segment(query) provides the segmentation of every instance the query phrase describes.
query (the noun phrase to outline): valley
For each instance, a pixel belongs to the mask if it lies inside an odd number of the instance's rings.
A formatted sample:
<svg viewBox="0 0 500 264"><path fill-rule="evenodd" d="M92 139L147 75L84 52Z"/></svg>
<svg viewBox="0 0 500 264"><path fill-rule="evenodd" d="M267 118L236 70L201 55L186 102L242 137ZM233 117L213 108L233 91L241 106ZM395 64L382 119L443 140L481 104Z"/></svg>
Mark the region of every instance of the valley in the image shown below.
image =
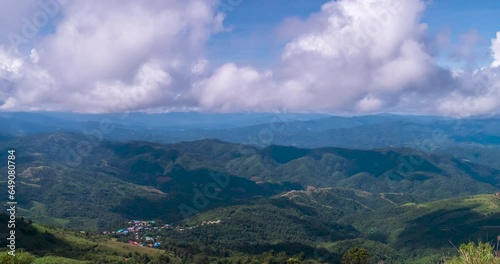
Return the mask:
<svg viewBox="0 0 500 264"><path fill-rule="evenodd" d="M68 159L71 149L76 149L86 138L73 132L53 132L3 139L0 144L17 146L19 170L19 215L36 223L35 230L47 230L47 234L73 234L91 240L89 245L104 244L127 249L114 253L116 261L123 261L130 255L125 252L150 248L142 253L151 259L168 256L172 263L244 263L259 262L265 259L299 259L304 263L338 263L349 249L359 247L369 250L370 263L436 263L456 254L454 246L471 241L490 241L500 233L500 196L500 170L464 159L402 147L390 147L367 150L329 147L311 149L276 145L261 146L232 143L211 139L166 144L141 141L103 141L92 147L90 154L80 156L78 165ZM59 252L55 256L84 262L89 260L84 246L81 252L71 256ZM35 256L43 257L45 249L38 244L22 247ZM128 227L135 221L139 223L159 222L154 227L150 224ZM72 237L66 246L79 247ZM39 240L37 231L32 231L35 237L27 240ZM100 250L94 253L98 259Z"/></svg>

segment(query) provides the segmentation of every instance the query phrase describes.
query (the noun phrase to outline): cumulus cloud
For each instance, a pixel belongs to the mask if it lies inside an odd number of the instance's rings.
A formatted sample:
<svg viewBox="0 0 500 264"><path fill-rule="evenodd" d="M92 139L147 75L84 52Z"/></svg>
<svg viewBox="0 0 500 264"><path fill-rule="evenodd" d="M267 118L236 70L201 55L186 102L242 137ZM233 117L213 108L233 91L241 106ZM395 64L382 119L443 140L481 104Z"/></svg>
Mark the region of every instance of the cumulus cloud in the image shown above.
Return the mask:
<svg viewBox="0 0 500 264"><path fill-rule="evenodd" d="M108 111L136 110L161 106L170 107L183 102L174 102L185 86L182 82L186 78L193 63L203 57L206 41L213 33L222 29L223 15L214 13L212 4L202 0L168 1L153 0L146 3L130 0L120 1L116 0L104 1L92 0L88 1L70 1L57 7L63 12L62 19L54 24L55 32L45 36L33 46L31 54L23 56L16 52L0 53L2 75L10 74L6 80L16 86L15 92L5 99L4 109L22 109L45 108L53 110L67 110L99 112ZM137 96L138 92L145 96Z"/></svg>
<svg viewBox="0 0 500 264"><path fill-rule="evenodd" d="M5 79L15 79L20 77L22 67L23 67L24 63L24 59L19 57L12 56L7 52L3 46L0 46L0 78Z"/></svg>
<svg viewBox="0 0 500 264"><path fill-rule="evenodd" d="M278 66L270 69L262 69L249 65L240 65L230 62L217 66L206 59L206 44L212 35L225 30L223 25L224 15L217 12L208 0L153 0L146 3L130 0L114 0L106 1L90 0L86 1L68 1L58 6L60 13L53 22L52 29L38 36L28 49L9 47L7 40L0 40L0 109L15 110L46 110L96 112L139 110L195 109L203 111L323 111L360 113L383 112L415 112L462 116L497 113L500 108L499 75L500 67L500 32L492 42L491 50L494 62L490 66L479 69L447 69L437 64L433 44L428 42L427 25L420 21L426 7L423 0L345 0L331 1L323 5L320 11L304 19L288 19L280 25L278 35L286 40ZM468 61L476 61L475 48L482 38L474 31L462 33L461 44L453 48L450 55ZM44 11L33 2L21 10ZM11 23L0 30L10 30L17 27ZM18 28L24 21L17 21Z"/></svg>
<svg viewBox="0 0 500 264"><path fill-rule="evenodd" d="M498 68L492 67L485 67L472 71L461 71L457 72L455 77L457 80L455 89L449 93L439 97L437 107L438 113L454 116L465 117L476 115L488 115L497 114L500 109L500 72Z"/></svg>
<svg viewBox="0 0 500 264"><path fill-rule="evenodd" d="M286 109L290 111L323 111L360 113L389 111L439 114L455 116L465 116L496 113L500 108L498 88L499 81L497 70L489 68L474 70L464 69L459 71L438 65L427 42L427 26L419 21L425 9L424 1L417 0L400 1L386 0L341 0L325 3L319 13L313 14L305 20L289 19L280 26L280 36L290 39L283 51L280 67L266 73L246 66L226 65L218 69L211 78L196 85L196 90L201 96L201 105L207 108L225 111L236 110L267 110ZM461 42L452 49L453 57L473 63L478 59L474 50L482 38L472 30L461 35ZM492 50L496 50L495 41ZM252 78L245 77L250 73Z"/></svg>
<svg viewBox="0 0 500 264"><path fill-rule="evenodd" d="M420 23L420 16L426 6L419 0L398 1L386 0L353 0L330 2L324 5L319 13L313 15L301 24L300 28L304 29L287 44L283 52L281 67L273 72L273 79L263 81L265 74L253 72L259 81L249 84L245 78L234 77L234 72L247 72L245 68L237 69L231 66L233 77L230 86L235 93L228 93L226 89L220 89L222 82L215 83L207 82L203 91L211 97L224 98L224 100L211 100L211 107L228 108L227 101L244 99L263 102L259 106L271 111L272 107L292 110L353 111L359 110L366 111L378 109L392 103L390 96L397 96L409 89L422 89L425 93L427 81L439 73L432 58L426 51L423 42L426 25ZM288 33L293 30L285 28L288 25L296 27L298 22L286 23L280 28ZM241 108L252 109L253 105L242 102L235 105ZM229 75L229 68L222 67L215 73L219 75L223 72Z"/></svg>
<svg viewBox="0 0 500 264"><path fill-rule="evenodd" d="M199 99L199 107L203 110L213 110L227 112L242 109L269 110L272 108L272 104L276 102L277 92L274 86L271 72L260 72L254 68L250 67L239 67L234 64L225 64L219 68L209 77L195 83L191 92L191 96Z"/></svg>
<svg viewBox="0 0 500 264"><path fill-rule="evenodd" d="M495 39L493 39L491 47L493 63L489 66L471 70L457 70L453 72L455 83L454 89L438 98L436 106L437 113L454 116L463 117L478 115L492 115L500 113L500 66L499 61L500 47L499 43L500 35L500 31Z"/></svg>
<svg viewBox="0 0 500 264"><path fill-rule="evenodd" d="M492 46L491 48L494 60L492 64L493 67L497 67L500 66L500 32L497 32L496 38L492 40Z"/></svg>

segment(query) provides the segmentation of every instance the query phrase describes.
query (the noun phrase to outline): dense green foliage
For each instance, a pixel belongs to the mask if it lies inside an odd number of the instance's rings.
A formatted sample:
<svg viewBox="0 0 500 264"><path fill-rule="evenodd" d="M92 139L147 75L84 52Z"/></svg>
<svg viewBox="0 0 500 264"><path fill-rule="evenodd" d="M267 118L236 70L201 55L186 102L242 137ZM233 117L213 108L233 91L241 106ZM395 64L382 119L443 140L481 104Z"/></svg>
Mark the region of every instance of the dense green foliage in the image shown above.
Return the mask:
<svg viewBox="0 0 500 264"><path fill-rule="evenodd" d="M349 249L358 247L367 249L369 253L369 263L377 263L382 260L386 263L425 263L441 261L444 255L455 255L455 250L450 242L458 245L474 239L487 239L495 234L500 234L500 200L494 195L484 195L443 200L418 205L412 203L396 205L389 202L372 202L373 209L366 206L368 199L381 200L380 195L367 194L352 190L350 197L345 190L339 196L334 190L326 189L309 192L295 192L268 200L251 205L242 205L212 210L186 220L184 232L171 230L167 235L166 244L184 248L190 248L194 254L205 253L209 255L221 257L237 253L254 254L267 250L284 251L290 254L304 253L305 259L314 259L338 263ZM221 220L221 224L196 227L201 221ZM346 209L351 207L358 208L351 211ZM326 196L331 198L322 199Z"/></svg>
<svg viewBox="0 0 500 264"><path fill-rule="evenodd" d="M495 192L500 184L500 171L449 157L432 156L408 149L354 150L334 148L310 149L300 149L291 147L271 146L263 149L211 140L165 145L143 142L115 143L104 141L94 146L89 143L86 155L80 155L75 151L83 152L81 144L85 137L66 133L58 133L21 138L6 142L2 146L16 145L18 150L19 202L24 215L45 224L90 230L109 229L130 218L161 218L168 222L175 222L189 215L214 208L246 203L257 197L268 197L291 190L304 190L306 186L325 187L329 186L352 188L375 193L405 193L419 202L466 195ZM0 153L0 158L4 158L5 153Z"/></svg>
<svg viewBox="0 0 500 264"><path fill-rule="evenodd" d="M30 254L31 253L23 252L18 252L16 256L12 256L7 253L8 252L2 252L4 253L0 253L0 263L5 264L30 264L34 262L35 261L35 257Z"/></svg>
<svg viewBox="0 0 500 264"><path fill-rule="evenodd" d="M80 261L91 263L118 263L128 258L128 263L250 263L341 263L342 258L371 263L437 263L446 255L457 254L450 242L456 245L500 234L500 199L494 195L500 185L500 171L449 156L437 156L410 149L387 148L375 150L357 150L338 148L307 149L273 145L262 148L213 140L206 140L165 145L147 142L119 142L103 141L91 146L83 156L81 143L85 137L67 132L2 140L1 146L17 145L18 181L18 214L41 224L35 225L20 220L19 246L37 258L35 263L74 263ZM97 231L116 230L131 219L156 219L172 224L175 228L161 231L161 244L166 253L133 251L142 247L125 246L126 238L97 236ZM73 233L77 230L92 231L84 234ZM218 224L201 224L208 221Z"/></svg>
<svg viewBox="0 0 500 264"><path fill-rule="evenodd" d="M352 248L345 253L342 258L342 263L345 264L367 264L368 262L369 255L367 250L362 248Z"/></svg>

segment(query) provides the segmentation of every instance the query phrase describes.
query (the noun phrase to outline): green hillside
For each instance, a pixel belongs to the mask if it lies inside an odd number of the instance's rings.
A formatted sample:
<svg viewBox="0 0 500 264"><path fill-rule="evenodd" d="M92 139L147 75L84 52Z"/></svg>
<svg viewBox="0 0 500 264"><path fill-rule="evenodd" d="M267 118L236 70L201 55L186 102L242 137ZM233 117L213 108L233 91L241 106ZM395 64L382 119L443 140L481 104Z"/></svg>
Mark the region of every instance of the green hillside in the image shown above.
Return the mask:
<svg viewBox="0 0 500 264"><path fill-rule="evenodd" d="M398 249L399 251L414 255L431 254L439 255L446 251L453 250L452 245L456 246L471 241L495 241L500 232L500 197L493 194L489 194L441 200L422 204L409 203L394 207L389 207L367 213L362 212L348 216L340 220L339 223L351 224L359 231L366 234L376 234L380 241Z"/></svg>
<svg viewBox="0 0 500 264"><path fill-rule="evenodd" d="M197 249L205 247L205 251L217 257L245 255L257 255L267 251L284 252L290 256L303 254L304 258L311 261L329 261L338 262L342 255L338 252L329 251L322 247L324 243L335 241L349 241L364 236L349 224L341 224L337 221L344 216L357 212L368 212L386 206L393 206L393 201L386 200L382 194L372 194L356 190L327 188L319 190L301 191L293 191L267 199L262 199L251 204L220 208L199 214L183 222L184 231L172 231L166 234L165 244ZM221 223L205 225L203 223L216 221ZM219 253L221 248L225 248L224 254ZM402 201L407 198L398 198Z"/></svg>
<svg viewBox="0 0 500 264"><path fill-rule="evenodd" d="M18 219L18 252L24 250L38 259L32 263L167 263L155 259L169 259L170 263L284 263L291 258L300 259L302 263L339 263L344 253L353 248L365 248L369 253L369 263L438 263L457 254L455 246L472 241L494 241L500 232L500 198L495 194L460 197L419 204L411 202L412 198L402 194L372 193L351 189L328 188L304 191L292 191L270 198L262 198L246 205L237 205L209 210L178 223L176 228L161 231L162 251L120 242L108 236L43 227ZM6 228L7 215L0 215L1 221ZM0 233L8 232L1 228Z"/></svg>
<svg viewBox="0 0 500 264"><path fill-rule="evenodd" d="M317 188L336 187L351 188L374 193L403 193L412 197L418 202L468 195L497 192L500 181L500 171L494 169L445 156L433 156L409 149L354 150L337 148L303 149L279 146L270 146L262 149L250 146L228 143L217 140L207 140L166 145L146 142L132 142L124 143L103 141L94 146L82 135L66 133L54 133L14 139L2 144L18 146L19 205L23 216L29 217L41 223L64 227L91 230L101 230L115 227L124 221L135 218L144 219L160 218L168 222L176 222L189 215L215 208L247 203L259 197L268 197L292 190L305 190L309 185ZM83 153L81 142L87 142L89 149ZM201 204L195 201L202 196ZM6 154L0 153L0 159Z"/></svg>
<svg viewBox="0 0 500 264"><path fill-rule="evenodd" d="M18 215L31 219L40 225L96 233L101 231L117 230L130 220L160 220L173 226L160 234L162 248L185 263L267 263L272 259L285 264L288 258L302 259L304 263L339 262L346 251L358 247L367 249L373 262L395 263L440 261L444 254L456 254L453 244L494 238L500 233L498 199L492 195L500 190L500 170L444 155L431 155L408 148L388 148L372 150L358 150L339 148L304 149L287 146L270 146L263 148L214 140L206 140L165 145L147 142L120 142L104 141L89 145L86 153L81 149L85 136L69 133L53 133L12 139L0 144L17 146L17 179ZM81 251L72 249L75 245L64 236L71 231L49 228L47 232L57 237L52 248L26 243L26 250L39 257L60 248L62 253L55 256L86 261L94 255L101 256L101 251L94 251L99 243L114 248L122 248L128 237L92 235L80 238L93 243L83 246L75 242ZM45 227L35 225L31 241L44 241ZM118 256L128 255L129 249L125 248Z"/></svg>
<svg viewBox="0 0 500 264"><path fill-rule="evenodd" d="M440 200L424 204L406 203L407 197L399 197L399 201L387 201L383 194L373 194L355 190L335 189L324 189L306 192L292 192L250 205L238 206L217 209L200 214L185 221L184 225L186 230L179 232L172 231L164 242L168 244L193 248L207 248L207 252L219 257L217 248L227 248L231 255L246 254L258 254L266 250L284 251L291 256L303 252L305 259L338 263L345 252L350 248L359 247L369 249L371 264L382 260L386 263L440 263L448 257L458 254L455 246L472 241L495 241L500 231L500 198L492 194ZM220 220L220 224L200 225L202 222Z"/></svg>
<svg viewBox="0 0 500 264"><path fill-rule="evenodd" d="M163 250L153 249L126 244L103 236L89 233L78 233L62 229L50 228L28 222L23 219L17 219L16 224L16 254L17 258L23 258L23 252L29 253L24 258L33 260L25 263L46 264L74 264L117 263L163 263L158 261L162 259L168 259L173 263L178 263L179 260L173 256L168 254ZM7 229L8 215L4 214L0 214L0 233L5 234L9 232ZM0 252L0 264L13 258L4 252ZM2 249L7 249L6 240L2 239L0 245Z"/></svg>

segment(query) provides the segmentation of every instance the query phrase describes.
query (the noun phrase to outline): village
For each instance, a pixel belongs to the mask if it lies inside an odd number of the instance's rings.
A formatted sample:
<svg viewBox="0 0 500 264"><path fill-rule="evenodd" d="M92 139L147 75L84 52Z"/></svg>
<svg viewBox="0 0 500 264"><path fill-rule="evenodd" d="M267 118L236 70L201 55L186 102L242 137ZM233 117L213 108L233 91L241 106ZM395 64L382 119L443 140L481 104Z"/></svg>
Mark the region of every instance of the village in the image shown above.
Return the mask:
<svg viewBox="0 0 500 264"><path fill-rule="evenodd" d="M161 244L160 240L163 238L161 231L169 230L173 230L178 232L182 232L186 230L191 230L203 226L208 225L219 224L223 221L219 220L211 221L204 221L199 224L193 226L185 227L180 225L173 227L170 225L155 221L156 220L146 221L133 220L126 223L128 227L120 229L116 231L104 231L102 234L115 237L124 242L128 242L129 244L144 247L156 248L160 248Z"/></svg>
<svg viewBox="0 0 500 264"><path fill-rule="evenodd" d="M133 220L128 222L127 223L128 227L120 229L116 231L104 231L103 234L113 236L118 238L121 240L128 240L129 244L140 246L145 246L153 248L159 248L161 244L159 240L163 237L158 235L154 236L152 234L158 234L158 231L172 228L167 224L160 224L153 220L151 221L145 221Z"/></svg>

